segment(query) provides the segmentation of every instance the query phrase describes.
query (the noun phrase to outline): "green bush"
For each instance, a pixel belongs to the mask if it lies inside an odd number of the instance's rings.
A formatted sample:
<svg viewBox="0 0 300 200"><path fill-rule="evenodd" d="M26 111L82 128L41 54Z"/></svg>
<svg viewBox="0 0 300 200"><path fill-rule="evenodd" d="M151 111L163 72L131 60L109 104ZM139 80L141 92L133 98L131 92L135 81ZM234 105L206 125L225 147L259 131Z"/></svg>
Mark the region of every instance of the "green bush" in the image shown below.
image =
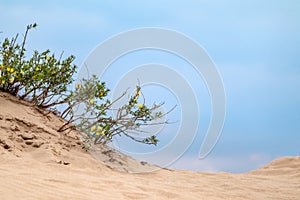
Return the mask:
<svg viewBox="0 0 300 200"><path fill-rule="evenodd" d="M25 54L26 51L25 46L27 35L29 30L38 26L35 24L29 26L28 24L24 38L20 46L17 42L18 35L10 40L6 38L0 47L0 90L7 92L19 97L21 99L25 99L42 108L52 108L57 105L65 103L69 97L70 93L68 87L73 81L73 76L76 71L76 66L71 63L76 58L72 55L62 61L61 56L58 60L53 53L52 55L49 50L40 53L35 50L30 59L26 59Z"/></svg>
<svg viewBox="0 0 300 200"><path fill-rule="evenodd" d="M132 132L137 133L143 133L140 126L149 125L157 125L157 123L153 123L154 120L162 118L164 114L158 111L162 104L157 105L155 104L149 107L145 105L145 101L141 91L141 87L137 84L135 93L128 99L128 103L116 109L116 116L112 116L113 105L122 98L126 98L127 91L113 102L106 98L110 90L107 88L105 82L102 82L94 75L88 79L82 79L76 86L74 90L70 89L74 81L73 78L77 68L73 63L75 57L72 55L62 60L62 55L58 58L48 50L41 52L35 51L31 57L26 59L25 53L26 51L25 46L27 35L29 30L36 27L36 23L27 26L25 34L21 44L17 44L18 34L10 40L6 38L0 45L0 90L31 102L38 107L50 110L56 110L58 105L64 104L65 109L60 111L60 116L68 121L57 131L65 131L69 129L76 129L86 133L86 142L84 148L89 147L91 143L98 144L105 144L111 141L114 136L119 135L124 135L135 141L147 144L152 144L156 145L158 141L154 135L141 140L131 134ZM144 104L139 104L138 101L142 96ZM75 112L79 107L82 111L81 113ZM168 123L166 121L161 124Z"/></svg>
<svg viewBox="0 0 300 200"><path fill-rule="evenodd" d="M146 125L151 125L151 122L164 116L161 112L157 111L161 104L148 107L144 104L138 104L138 100L142 95L140 86L137 86L135 94L129 98L129 102L116 110L116 116L112 117L111 113L113 104L120 99L125 97L126 92L114 101L112 103L109 99L105 99L109 91L106 87L104 82L100 82L96 76L92 76L89 80L83 79L80 83L76 85L76 89L73 93L69 103L69 106L63 114L71 116L68 124L76 124L77 129L86 132L88 136L87 141L93 141L95 144L100 143L106 143L112 140L115 135L124 135L138 142L149 144L157 144L158 141L155 136L148 137L142 140L140 140L130 134L132 132L143 132L139 127ZM79 106L82 112L74 112Z"/></svg>

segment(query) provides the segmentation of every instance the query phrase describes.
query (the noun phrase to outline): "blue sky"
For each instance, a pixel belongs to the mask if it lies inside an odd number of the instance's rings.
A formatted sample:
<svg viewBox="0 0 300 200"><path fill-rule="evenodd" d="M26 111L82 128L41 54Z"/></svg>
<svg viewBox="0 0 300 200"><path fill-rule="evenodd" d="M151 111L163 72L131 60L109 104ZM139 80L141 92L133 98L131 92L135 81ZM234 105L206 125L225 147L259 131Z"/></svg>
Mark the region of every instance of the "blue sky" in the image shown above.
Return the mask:
<svg viewBox="0 0 300 200"><path fill-rule="evenodd" d="M157 27L166 28L178 31L188 36L204 47L216 65L223 79L227 100L227 113L224 128L218 144L207 158L203 160L197 160L199 146L203 139L203 135L199 134L190 149L172 167L178 169L189 169L197 171L214 171L243 172L259 167L277 157L300 154L300 14L300 4L297 0L280 1L225 1L221 0L209 1L163 1L153 0L148 2L135 0L119 1L44 1L6 1L0 0L1 11L0 16L0 23L1 39L23 32L26 25L30 23L37 22L39 26L37 30L32 31L28 39L28 51L50 49L58 54L64 51L65 55L74 54L77 58L75 62L79 67L91 51L100 43L111 36L130 29L146 27ZM181 63L167 54L163 60L175 65ZM208 97L203 97L204 118L206 124L209 113L205 110ZM163 54L158 55L151 52L143 52L158 61ZM193 81L193 74L186 70L186 76ZM125 57L123 64L130 63ZM203 91L194 85L193 89ZM198 84L196 79L194 84Z"/></svg>

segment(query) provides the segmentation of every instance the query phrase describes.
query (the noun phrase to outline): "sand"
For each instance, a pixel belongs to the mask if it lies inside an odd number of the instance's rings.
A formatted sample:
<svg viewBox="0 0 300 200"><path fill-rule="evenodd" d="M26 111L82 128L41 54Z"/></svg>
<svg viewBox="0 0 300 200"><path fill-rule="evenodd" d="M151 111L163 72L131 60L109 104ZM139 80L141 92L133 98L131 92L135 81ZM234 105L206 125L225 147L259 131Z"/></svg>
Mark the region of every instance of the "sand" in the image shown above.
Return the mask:
<svg viewBox="0 0 300 200"><path fill-rule="evenodd" d="M0 199L78 199L195 199L199 200L220 199L289 199L300 200L300 157L284 157L274 161L265 167L243 174L217 173L205 173L186 171L179 171L164 169L159 169L155 166L145 164L120 154L106 147L100 147L92 154L82 149L81 134L75 131L67 133L60 133L55 131L65 122L50 112L46 117L45 112L34 107L29 103L21 101L5 93L0 93ZM132 173L144 170L155 169L152 173Z"/></svg>

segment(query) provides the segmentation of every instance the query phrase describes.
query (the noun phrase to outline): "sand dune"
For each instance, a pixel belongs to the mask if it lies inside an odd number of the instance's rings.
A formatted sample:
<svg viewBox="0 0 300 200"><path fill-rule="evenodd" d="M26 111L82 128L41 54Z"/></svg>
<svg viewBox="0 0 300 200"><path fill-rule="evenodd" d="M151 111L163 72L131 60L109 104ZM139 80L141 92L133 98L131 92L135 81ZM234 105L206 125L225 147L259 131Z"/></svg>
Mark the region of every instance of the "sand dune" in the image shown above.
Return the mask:
<svg viewBox="0 0 300 200"><path fill-rule="evenodd" d="M157 170L151 173L127 173L141 171L145 169L157 169L157 167L145 164L122 155L105 147L101 147L91 154L82 150L81 136L79 132L60 133L56 131L63 121L51 113L45 116L41 113L45 112L32 107L28 102L21 102L8 94L0 93L0 156L1 160L0 167L0 199L113 199L223 199L300 199L300 157L286 157L279 159L260 169L244 174L214 173L199 173L187 171L178 171L163 169Z"/></svg>

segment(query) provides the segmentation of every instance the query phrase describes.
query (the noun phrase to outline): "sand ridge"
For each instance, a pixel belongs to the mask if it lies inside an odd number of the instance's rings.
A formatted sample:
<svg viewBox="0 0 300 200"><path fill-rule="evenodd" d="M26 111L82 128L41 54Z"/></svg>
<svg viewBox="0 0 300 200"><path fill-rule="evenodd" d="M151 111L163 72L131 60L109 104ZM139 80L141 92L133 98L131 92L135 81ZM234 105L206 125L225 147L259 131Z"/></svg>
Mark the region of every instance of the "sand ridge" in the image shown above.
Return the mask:
<svg viewBox="0 0 300 200"><path fill-rule="evenodd" d="M296 200L300 199L300 157L285 157L274 161L265 167L243 174L217 173L199 173L188 171L179 171L162 169L149 173L129 173L151 168L156 166L148 165L122 155L108 148L100 147L92 155L82 149L81 134L75 131L60 133L56 131L65 121L50 113L45 116L42 111L25 102L21 101L5 93L0 93L0 195L1 199L81 199L201 199L292 199Z"/></svg>

